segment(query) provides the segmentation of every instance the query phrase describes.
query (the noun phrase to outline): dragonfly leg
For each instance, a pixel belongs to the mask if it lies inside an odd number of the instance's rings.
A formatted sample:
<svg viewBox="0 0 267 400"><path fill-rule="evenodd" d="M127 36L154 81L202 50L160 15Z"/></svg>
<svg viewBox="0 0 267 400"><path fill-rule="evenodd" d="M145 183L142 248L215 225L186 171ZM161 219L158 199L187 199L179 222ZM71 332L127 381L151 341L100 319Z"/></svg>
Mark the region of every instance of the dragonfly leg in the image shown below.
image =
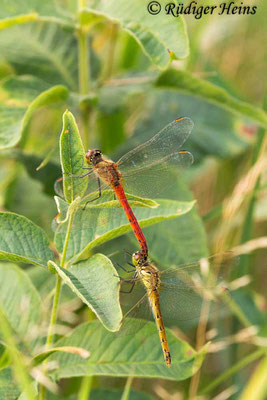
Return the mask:
<svg viewBox="0 0 267 400"><path fill-rule="evenodd" d="M132 284L129 290L127 291L120 290L120 293L128 294L132 292L135 285L135 281L133 282L132 283Z"/></svg>
<svg viewBox="0 0 267 400"><path fill-rule="evenodd" d="M101 196L101 182L99 177L97 178L98 186L98 192L99 190L98 196L93 199L86 202L83 208L84 211L87 205L88 204L100 198Z"/></svg>
<svg viewBox="0 0 267 400"><path fill-rule="evenodd" d="M121 277L119 278L125 282L130 283L131 283L131 286L129 290L127 291L120 290L120 293L131 293L135 285L137 278L138 280L138 275L136 271L135 272L135 273L131 279L130 280L128 279L122 279Z"/></svg>
<svg viewBox="0 0 267 400"><path fill-rule="evenodd" d="M133 278L127 279L123 278L118 275L114 274L115 277L118 278L119 278L119 280L123 282L132 283L133 280L137 280Z"/></svg>
<svg viewBox="0 0 267 400"><path fill-rule="evenodd" d="M131 270L128 270L118 263L116 263L118 267L122 268L125 272L130 273L134 272L137 270L135 268ZM128 263L128 264L134 266L132 264Z"/></svg>
<svg viewBox="0 0 267 400"><path fill-rule="evenodd" d="M92 170L92 166L88 167L85 167L84 164L84 160L85 162L84 158L82 164L81 169L90 170Z"/></svg>
<svg viewBox="0 0 267 400"><path fill-rule="evenodd" d="M125 254L125 260L126 258L126 254L130 256L132 256L132 252L128 251L127 249L123 249Z"/></svg>
<svg viewBox="0 0 267 400"><path fill-rule="evenodd" d="M118 275L113 275L116 277L120 279L120 281L131 283L136 281L138 279L138 275L136 271L135 272L132 278L128 279L123 278Z"/></svg>

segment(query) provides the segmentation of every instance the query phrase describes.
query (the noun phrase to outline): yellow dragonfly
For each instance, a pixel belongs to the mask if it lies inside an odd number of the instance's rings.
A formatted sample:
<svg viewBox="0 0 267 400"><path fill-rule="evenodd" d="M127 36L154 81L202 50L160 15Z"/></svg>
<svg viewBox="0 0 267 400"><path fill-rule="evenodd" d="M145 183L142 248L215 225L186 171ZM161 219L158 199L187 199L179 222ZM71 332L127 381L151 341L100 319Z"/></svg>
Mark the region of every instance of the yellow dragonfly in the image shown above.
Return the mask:
<svg viewBox="0 0 267 400"><path fill-rule="evenodd" d="M131 279L127 279L121 278L121 299L122 305L125 310L120 335L129 334L134 334L132 329L136 329L136 325L132 328L130 319L126 320L129 316L134 316L142 319L147 319L147 313L145 303L151 309L156 324L165 361L167 367L171 367L171 356L165 329L163 318L169 321L169 325L175 325L176 321L187 320L192 320L198 318L202 315L203 307L203 301L214 301L216 305L216 311L223 308L223 303L220 298L224 294L230 294L229 289L224 281L221 280L221 272L226 272L238 263L238 257L235 257L233 253L227 252L202 259L186 265L176 266L160 271L148 258L143 255L141 251L137 251L132 256L132 263L128 263L134 269L128 270L118 264L122 269L128 273L135 272ZM215 308L211 307L210 311L211 315L214 314ZM127 296L131 292L136 292L136 296ZM128 288L124 285L130 285Z"/></svg>

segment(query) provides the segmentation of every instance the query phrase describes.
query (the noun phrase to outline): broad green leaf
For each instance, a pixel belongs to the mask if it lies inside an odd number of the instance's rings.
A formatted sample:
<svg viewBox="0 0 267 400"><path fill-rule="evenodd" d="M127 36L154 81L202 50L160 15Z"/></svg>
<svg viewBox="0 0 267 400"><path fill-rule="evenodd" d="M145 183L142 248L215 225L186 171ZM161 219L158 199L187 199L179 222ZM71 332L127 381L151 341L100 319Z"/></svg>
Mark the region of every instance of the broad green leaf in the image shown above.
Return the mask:
<svg viewBox="0 0 267 400"><path fill-rule="evenodd" d="M263 110L238 99L229 94L226 90L207 81L198 78L193 74L187 71L182 70L169 69L160 75L156 82L156 86L159 87L167 88L200 97L229 111L234 114L247 118L263 127L267 128L267 113Z"/></svg>
<svg viewBox="0 0 267 400"><path fill-rule="evenodd" d="M37 78L25 76L7 78L3 83L0 89L1 98L0 103L0 149L11 147L15 146L26 132L32 117L36 111L42 109L45 113L45 107L49 105L56 104L60 102L65 101L68 95L67 89L61 86L56 86L51 88L44 82Z"/></svg>
<svg viewBox="0 0 267 400"><path fill-rule="evenodd" d="M41 300L39 295L26 273L14 264L0 262L0 279L1 283L0 300L0 308L5 315L10 325L20 341L27 343L34 343L39 336L38 331L40 327L41 319L42 315L41 310Z"/></svg>
<svg viewBox="0 0 267 400"><path fill-rule="evenodd" d="M77 61L77 41L73 33L73 29L64 29L56 24L36 22L30 24L14 26L7 31L0 31L0 55L9 62L17 74L22 75L32 75L42 80L51 86L58 85L63 85L74 91L78 89L77 70L78 66ZM48 3L46 2L41 2L38 0L38 3Z"/></svg>
<svg viewBox="0 0 267 400"><path fill-rule="evenodd" d="M91 249L96 246L130 231L131 227L121 208L88 208L80 209L75 213L67 251L67 258L70 264L80 259ZM158 222L175 218L180 216L188 212L192 209L194 202L183 202L171 200L157 200L159 207L155 208L139 207L134 207L133 211L138 221L141 228L154 224ZM67 221L63 224L60 224L55 233L55 241L58 251L62 253L64 241L66 233Z"/></svg>
<svg viewBox="0 0 267 400"><path fill-rule="evenodd" d="M161 1L162 11L157 15L150 15L147 9L147 4L140 0L133 0L129 3L122 0L99 1L96 0L92 1L87 1L86 8L82 13L81 18L83 24L92 24L92 14L98 16L102 16L121 26L121 28L130 34L137 42L143 51L155 65L163 69L168 65L170 58L168 51L171 51L177 58L184 58L188 56L189 52L189 47L187 34L185 24L183 18L173 18L172 16L166 15L164 10L168 0Z"/></svg>
<svg viewBox="0 0 267 400"><path fill-rule="evenodd" d="M57 0L53 1L40 2L39 0L18 0L11 5L8 1L3 1L1 5L0 18L8 17L26 13L34 12L39 13L43 15L60 15L60 1Z"/></svg>
<svg viewBox="0 0 267 400"><path fill-rule="evenodd" d="M49 248L49 242L44 231L25 217L10 212L2 213L0 215L0 259L6 259L17 262L21 262L39 265L46 267L49 260L54 258L53 253Z"/></svg>
<svg viewBox="0 0 267 400"><path fill-rule="evenodd" d="M91 354L86 350L82 348L78 347L64 346L66 347L55 347L50 349L50 350L42 352L37 355L32 359L31 364L32 366L36 366L43 362L45 359L54 353L59 352L64 352L74 354L76 354L83 358L88 358Z"/></svg>
<svg viewBox="0 0 267 400"><path fill-rule="evenodd" d="M122 317L122 313L119 301L119 282L116 276L117 272L108 258L101 254L97 254L92 257L76 264L67 269L64 269L54 264L57 271L63 280L87 306L91 308L105 327L107 329L111 331L115 331L119 329Z"/></svg>
<svg viewBox="0 0 267 400"><path fill-rule="evenodd" d="M82 360L77 356L69 354L55 354L47 359L57 361L60 366L52 373L56 379L73 377L74 376L90 376L94 375L115 376L129 376L159 378L175 380L183 380L193 375L200 367L204 357L203 352L197 353L185 342L178 338L168 329L166 331L172 358L172 365L170 369L165 364L158 334L154 322L149 322L140 329L140 325L138 320L132 320L131 322L136 325L137 330L135 334L130 336L119 336L104 329L98 321L83 324L76 328L74 330L70 336L57 342L57 347L64 346L80 346L90 351L91 357L87 360Z"/></svg>
<svg viewBox="0 0 267 400"><path fill-rule="evenodd" d="M7 18L0 20L0 30L4 29L9 28L14 25L20 24L24 24L29 22L36 21L38 17L39 16L35 13L31 13L33 14L25 14L14 17Z"/></svg>
<svg viewBox="0 0 267 400"><path fill-rule="evenodd" d="M80 207L87 207L85 208L90 209L101 208L99 209L108 208L122 208L118 200L114 200L114 192L111 190L105 190L101 195L101 199L97 199L94 201L87 203L91 196L85 197L82 201ZM156 208L160 205L157 202L151 199L142 198L139 196L134 196L130 194L126 193L127 198L128 202L131 207L139 207ZM57 209L59 214L57 217L57 222L63 222L66 218L68 213L69 207L67 203L60 197L54 196L55 201L57 205Z"/></svg>
<svg viewBox="0 0 267 400"><path fill-rule="evenodd" d="M60 154L63 176L64 193L66 201L69 203L73 202L77 196L82 197L87 187L87 180L68 176L66 173L77 175L81 175L86 172L82 168L83 164L85 161L85 153L77 125L71 112L67 110L63 116L63 126L60 139Z"/></svg>
<svg viewBox="0 0 267 400"><path fill-rule="evenodd" d="M1 371L0 372L0 399L3 400L15 400L18 398L20 391L13 378L11 369L9 368L8 368Z"/></svg>
<svg viewBox="0 0 267 400"><path fill-rule="evenodd" d="M21 136L25 136L29 127L31 119L35 112L40 109L45 109L49 105L57 105L62 102L66 101L69 95L67 88L63 86L57 85L43 92L36 98L34 100L27 109L22 121L22 125ZM26 138L23 138L24 143L26 140Z"/></svg>

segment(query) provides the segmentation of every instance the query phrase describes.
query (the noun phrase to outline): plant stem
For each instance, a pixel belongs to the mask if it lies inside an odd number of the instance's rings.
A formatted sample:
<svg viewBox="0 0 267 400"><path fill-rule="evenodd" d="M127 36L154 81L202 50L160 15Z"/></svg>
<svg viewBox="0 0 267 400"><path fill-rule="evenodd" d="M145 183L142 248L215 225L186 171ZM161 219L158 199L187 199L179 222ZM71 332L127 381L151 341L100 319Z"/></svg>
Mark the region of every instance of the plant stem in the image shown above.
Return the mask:
<svg viewBox="0 0 267 400"><path fill-rule="evenodd" d="M55 289L55 293L54 297L52 310L51 315L49 328L47 338L46 345L46 349L48 349L53 341L54 330L54 326L56 321L57 316L57 312L59 301L60 294L61 288L61 283L62 281L59 275L57 275L56 285Z"/></svg>
<svg viewBox="0 0 267 400"><path fill-rule="evenodd" d="M256 201L257 192L260 186L260 175L256 182L252 192L247 211L245 216L244 223L241 236L241 244L246 242L250 240L252 235L253 223L253 218ZM257 139L252 158L251 166L253 166L257 161L261 153L262 146L264 141L265 131L262 127L258 132ZM241 258L241 263L242 269L240 272L241 275L249 273L249 265L250 255L242 255Z"/></svg>
<svg viewBox="0 0 267 400"><path fill-rule="evenodd" d="M133 381L134 377L130 375L127 379L126 382L123 393L121 399L122 400L128 400L129 398L131 386Z"/></svg>
<svg viewBox="0 0 267 400"><path fill-rule="evenodd" d="M85 32L81 26L78 35L79 60L79 94L84 95L88 94L89 90L89 54L88 37L87 32Z"/></svg>
<svg viewBox="0 0 267 400"><path fill-rule="evenodd" d="M92 385L93 376L85 376L82 380L82 381L79 393L78 400L89 400L90 396L91 389Z"/></svg>
<svg viewBox="0 0 267 400"><path fill-rule="evenodd" d="M79 95L84 96L88 94L90 89L90 55L89 48L88 33L87 29L83 27L80 19L79 23L78 34L78 54L79 76ZM81 132L84 143L86 150L89 146L88 132L89 120L89 115L90 111L86 108L81 107L81 113L82 127ZM78 8L79 14L85 7L85 0L78 0Z"/></svg>
<svg viewBox="0 0 267 400"><path fill-rule="evenodd" d="M46 350L48 350L53 341L54 331L54 326L56 322L57 316L58 307L60 295L62 281L58 274L57 277L55 290L55 294L54 296L52 309L50 321L46 343ZM68 244L70 236L74 213L70 213L68 222L67 231L64 244L62 256L61 261L61 267L63 268L65 267L65 263ZM46 390L44 386L40 386L40 392L39 399L41 400L45 400L46 394ZM46 360L45 359L44 364L46 364Z"/></svg>
<svg viewBox="0 0 267 400"><path fill-rule="evenodd" d="M266 349L260 349L245 357L230 368L224 373L217 378L212 381L209 385L205 387L200 391L200 395L201 395L205 394L211 391L220 384L240 370L266 353Z"/></svg>

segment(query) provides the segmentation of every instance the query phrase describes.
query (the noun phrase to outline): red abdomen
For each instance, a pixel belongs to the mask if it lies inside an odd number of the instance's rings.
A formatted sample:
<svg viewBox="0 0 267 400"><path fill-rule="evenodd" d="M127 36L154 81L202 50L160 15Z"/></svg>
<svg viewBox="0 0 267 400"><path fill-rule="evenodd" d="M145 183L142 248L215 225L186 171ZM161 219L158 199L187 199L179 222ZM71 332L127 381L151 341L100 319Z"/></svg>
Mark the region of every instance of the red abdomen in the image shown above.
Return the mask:
<svg viewBox="0 0 267 400"><path fill-rule="evenodd" d="M148 254L148 249L145 237L132 210L128 202L122 186L121 183L113 188L122 207L132 228L141 248L143 254L146 255Z"/></svg>

